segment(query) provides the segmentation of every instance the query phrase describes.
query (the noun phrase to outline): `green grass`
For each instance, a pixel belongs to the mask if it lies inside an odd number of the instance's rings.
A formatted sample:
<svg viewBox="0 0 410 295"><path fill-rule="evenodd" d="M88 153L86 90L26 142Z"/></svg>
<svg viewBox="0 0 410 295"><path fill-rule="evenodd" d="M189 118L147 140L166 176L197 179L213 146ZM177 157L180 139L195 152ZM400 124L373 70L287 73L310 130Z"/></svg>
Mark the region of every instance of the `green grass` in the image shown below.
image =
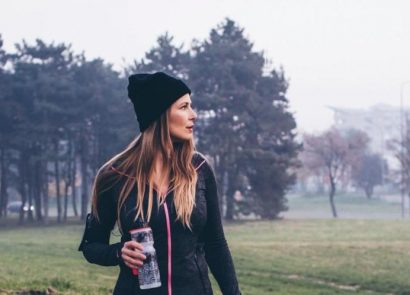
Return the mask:
<svg viewBox="0 0 410 295"><path fill-rule="evenodd" d="M335 204L339 218L346 219L401 219L401 210L400 203L391 201L386 201L392 198L390 197L386 197L376 196L371 199L367 199L365 196L358 194L336 194L335 199ZM317 196L317 195L310 196L292 195L287 195L289 210L281 214L285 217L294 219L299 218L305 219L314 218L328 219L332 217L328 195ZM398 196L391 196L394 198Z"/></svg>
<svg viewBox="0 0 410 295"><path fill-rule="evenodd" d="M225 225L225 230L234 259L241 289L244 295L290 294L302 295L333 294L410 294L410 240L409 221L395 220L306 220L298 219L269 222L244 222ZM0 294L25 289L44 290L50 286L63 294L111 294L118 272L116 267L101 267L87 263L76 249L82 233L82 225L57 226L22 228L9 227L0 231ZM213 281L215 294L221 294Z"/></svg>

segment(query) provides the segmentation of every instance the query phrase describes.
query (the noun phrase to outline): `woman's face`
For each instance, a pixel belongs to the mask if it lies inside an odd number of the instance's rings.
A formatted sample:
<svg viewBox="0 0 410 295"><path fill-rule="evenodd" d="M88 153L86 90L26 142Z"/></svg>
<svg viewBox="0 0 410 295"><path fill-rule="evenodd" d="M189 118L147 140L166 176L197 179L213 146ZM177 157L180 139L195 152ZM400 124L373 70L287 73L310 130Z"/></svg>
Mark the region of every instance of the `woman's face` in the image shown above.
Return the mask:
<svg viewBox="0 0 410 295"><path fill-rule="evenodd" d="M185 94L172 104L169 111L168 122L170 132L172 140L180 141L189 140L193 137L193 131L194 121L196 120L197 116L196 112L192 108L190 96L189 94Z"/></svg>

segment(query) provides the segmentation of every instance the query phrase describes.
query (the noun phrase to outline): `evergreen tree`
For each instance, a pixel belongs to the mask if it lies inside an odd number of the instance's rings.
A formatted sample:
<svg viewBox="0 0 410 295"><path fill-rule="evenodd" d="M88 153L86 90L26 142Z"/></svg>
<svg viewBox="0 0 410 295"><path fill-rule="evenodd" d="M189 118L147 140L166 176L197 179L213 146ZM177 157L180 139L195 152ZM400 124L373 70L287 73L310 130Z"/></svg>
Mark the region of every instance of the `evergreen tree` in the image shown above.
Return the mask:
<svg viewBox="0 0 410 295"><path fill-rule="evenodd" d="M286 190L294 181L294 175L289 172L289 168L293 167L298 146L294 141L294 129L296 125L292 115L288 112L285 94L287 85L282 72L272 71L268 76L263 73L267 63L262 53L253 51L253 44L244 37L243 29L237 26L233 20L227 20L211 31L209 39L195 45L190 77L190 81L195 92L195 100L201 117L199 146L214 156L214 163L220 183L227 183L224 193L226 197L226 219L231 220L234 216L234 192L239 189L245 190L243 175L248 179L255 200L252 205L252 210L264 218L275 218L280 211L284 210L283 201ZM264 187L258 182L265 177ZM272 175L277 178L272 181Z"/></svg>
<svg viewBox="0 0 410 295"><path fill-rule="evenodd" d="M139 61L135 60L131 66L126 69L127 74L145 72L150 73L158 71L162 71L174 76L186 79L188 78L189 65L190 61L190 56L189 52L183 50L184 44L174 45L173 37L167 32L157 38L157 44L146 53L144 58Z"/></svg>
<svg viewBox="0 0 410 295"><path fill-rule="evenodd" d="M3 44L3 40L0 34L0 106L1 104L0 111L0 217L8 215L6 209L9 197L7 190L10 184L10 176L11 172L9 168L11 159L10 152L10 143L14 133L13 117L11 115L11 111L13 107L13 103L7 99L11 95L9 94L10 88L10 80L11 74L4 68L8 60L8 56L2 48Z"/></svg>

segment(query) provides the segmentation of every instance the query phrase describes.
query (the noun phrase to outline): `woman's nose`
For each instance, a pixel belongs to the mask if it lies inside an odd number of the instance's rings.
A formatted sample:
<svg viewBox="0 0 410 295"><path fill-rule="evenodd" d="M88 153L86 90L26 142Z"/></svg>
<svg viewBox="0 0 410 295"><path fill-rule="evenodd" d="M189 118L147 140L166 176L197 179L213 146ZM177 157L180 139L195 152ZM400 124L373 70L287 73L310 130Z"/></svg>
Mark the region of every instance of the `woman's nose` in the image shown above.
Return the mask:
<svg viewBox="0 0 410 295"><path fill-rule="evenodd" d="M197 117L197 113L193 110L192 109L191 119L196 119Z"/></svg>

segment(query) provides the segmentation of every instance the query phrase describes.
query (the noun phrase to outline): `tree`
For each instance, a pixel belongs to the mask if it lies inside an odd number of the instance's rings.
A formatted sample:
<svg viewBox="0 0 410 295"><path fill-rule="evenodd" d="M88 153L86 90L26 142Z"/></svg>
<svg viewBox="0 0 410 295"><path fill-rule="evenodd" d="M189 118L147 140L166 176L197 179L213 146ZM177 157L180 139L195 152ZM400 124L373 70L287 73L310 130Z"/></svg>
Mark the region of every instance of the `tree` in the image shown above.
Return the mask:
<svg viewBox="0 0 410 295"><path fill-rule="evenodd" d="M290 170L294 164L298 147L294 140L294 130L296 126L293 116L287 111L287 100L285 96L288 84L282 71L273 70L264 75L267 63L262 53L253 51L253 44L244 37L244 31L232 19L227 19L212 31L208 39L194 44L192 65L189 74L189 80L194 90L194 102L197 106L200 119L198 123L199 147L212 155L220 184L227 184L223 190L226 200L226 219L233 219L235 205L234 194L237 189L244 191L243 175L248 178L252 191L248 194L256 198L253 203L253 211L263 218L274 218L282 211L286 209L284 195L286 191L294 181L294 175Z"/></svg>
<svg viewBox="0 0 410 295"><path fill-rule="evenodd" d="M17 53L10 56L11 70L7 72L1 66L0 77L0 163L0 210L7 199L7 188L13 186L19 191L23 204L36 205L36 220L48 219L49 196L56 195L58 220L63 221L67 218L68 199L71 195L74 212L77 212L75 179L81 178L81 217L85 217L89 203L90 177L107 158L124 147L138 131L131 104L124 93L127 80L101 59L86 60L84 55L76 55L67 44L49 44L37 39L33 45L23 42L16 47ZM141 72L164 71L187 80L193 91L193 101L200 116L196 131L197 146L207 152L213 162L226 199L226 217L231 220L236 213L233 196L238 189L243 192L247 201L247 212L252 212L264 218L274 218L286 208L285 193L294 181L295 176L293 171L298 145L294 142L296 122L288 109L286 94L288 85L282 69L278 70L268 69L268 63L262 52L254 52L252 43L243 35L243 29L237 26L234 21L228 19L211 31L208 39L201 42L195 40L191 51L183 51L183 45L174 45L173 38L168 32L158 38L158 44L149 51L142 60L127 68L125 72ZM21 220L26 219L22 209ZM29 213L29 220L34 217Z"/></svg>
<svg viewBox="0 0 410 295"><path fill-rule="evenodd" d="M191 58L189 51L183 51L184 44L174 45L173 38L167 31L166 33L158 37L156 46L152 47L149 52L146 53L144 58L139 61L134 60L133 64L126 69L127 74L138 72L149 72L162 71L174 76L186 79L188 78L189 66Z"/></svg>
<svg viewBox="0 0 410 295"><path fill-rule="evenodd" d="M2 106L0 113L1 126L0 131L0 143L4 145L0 155L3 171L7 164L4 159L8 154L12 155L14 168L8 171L17 171L18 176L10 178L18 181L15 185L20 193L23 204L35 205L37 220L41 221L43 217L42 212L44 207L44 222L48 220L49 189L53 189L56 197L58 221L66 220L69 192L71 191L74 212L77 212L75 181L77 174L77 167L80 166L83 187L82 192L82 216L87 215L90 183L89 176L92 172L130 140L132 131L136 129L132 119L132 109L124 93L126 83L112 67L99 59L88 61L81 55L75 55L67 44L48 44L38 39L32 46L24 41L16 46L17 52L10 57L11 67L7 84L2 82L3 75L0 75L0 86L6 88L0 95ZM25 218L25 211L21 210L21 223ZM0 191L5 192L8 185L2 185ZM33 220L32 212L29 210L28 219ZM54 179L52 188L49 185L49 179ZM5 182L5 176L0 181ZM12 132L14 136L8 136Z"/></svg>
<svg viewBox="0 0 410 295"><path fill-rule="evenodd" d="M5 65L7 64L9 57L2 48L3 42L1 35L0 36L0 106L1 104L0 113L0 217L7 215L8 191L10 174L9 168L11 161L9 153L10 153L10 142L13 135L13 119L10 112L14 105L10 101L6 101L9 94L10 73L5 69Z"/></svg>
<svg viewBox="0 0 410 295"><path fill-rule="evenodd" d="M75 99L67 107L72 115L65 126L66 130L70 130L70 137L74 142L73 152L78 160L81 173L81 218L85 218L88 211L91 177L97 170L109 157L118 152L130 141L136 129L136 125L131 104L125 94L126 80L119 77L119 73L113 70L111 64L105 64L103 60L99 59L87 61L82 57L80 63L73 68L73 85L75 85Z"/></svg>
<svg viewBox="0 0 410 295"><path fill-rule="evenodd" d="M47 44L38 39L32 46L24 41L16 46L16 54L12 55L13 78L10 84L10 95L9 99L15 106L12 112L15 123L17 135L13 143L14 148L18 151L19 190L22 197L23 207L27 201L29 207L35 205L37 221L43 220L42 209L43 202L45 207L45 218L47 223L48 215L48 197L42 200L41 196L48 196L43 192L48 189L48 178L51 172L55 179L55 186L59 188L59 172L60 158L58 146L62 124L60 120L66 111L59 102L69 99L70 88L68 86L69 70L75 59L68 45L62 44ZM48 161L55 163L53 173L48 168ZM33 219L32 212L28 211L29 220ZM58 206L59 220L61 215L61 206ZM24 218L24 211L21 210L21 223ZM60 204L60 195L57 193L57 203Z"/></svg>
<svg viewBox="0 0 410 295"><path fill-rule="evenodd" d="M368 199L372 197L375 186L382 184L383 180L383 171L386 171L387 164L379 154L374 154L366 153L361 156L357 164L359 165L353 165L353 172L352 170L353 181L357 186L363 189Z"/></svg>
<svg viewBox="0 0 410 295"><path fill-rule="evenodd" d="M398 184L399 184L402 196L401 205L402 215L404 218L405 210L405 204L404 195L408 194L407 195L410 201L410 120L406 114L406 118L403 130L402 131L402 135L400 139L395 139L391 140L388 144L389 149L394 152L395 156L399 162L400 168L396 171L397 175L396 179L399 179Z"/></svg>
<svg viewBox="0 0 410 295"><path fill-rule="evenodd" d="M361 131L352 129L346 132L343 132L334 128L332 128L319 135L314 135L304 134L304 148L310 159L304 165L312 165L309 167L316 170L320 168L327 177L330 185L329 194L329 198L332 214L334 218L337 218L338 216L334 200L338 185L347 171L353 163L355 163L366 150L369 139L367 135Z"/></svg>
<svg viewBox="0 0 410 295"><path fill-rule="evenodd" d="M281 211L287 210L285 195L291 186L295 183L296 179L295 169L301 165L296 156L302 147L295 141L296 131L295 133L296 124L295 119L288 109L288 102L286 95L288 84L284 76L283 70L273 70L270 74L259 78L256 88L257 95L254 95L252 101L253 105L253 122L249 123L247 128L248 136L248 144L244 147L248 160L246 167L254 167L255 173L247 173L253 188L257 202L258 213L262 218L273 219L277 217ZM256 138L251 135L256 134Z"/></svg>

